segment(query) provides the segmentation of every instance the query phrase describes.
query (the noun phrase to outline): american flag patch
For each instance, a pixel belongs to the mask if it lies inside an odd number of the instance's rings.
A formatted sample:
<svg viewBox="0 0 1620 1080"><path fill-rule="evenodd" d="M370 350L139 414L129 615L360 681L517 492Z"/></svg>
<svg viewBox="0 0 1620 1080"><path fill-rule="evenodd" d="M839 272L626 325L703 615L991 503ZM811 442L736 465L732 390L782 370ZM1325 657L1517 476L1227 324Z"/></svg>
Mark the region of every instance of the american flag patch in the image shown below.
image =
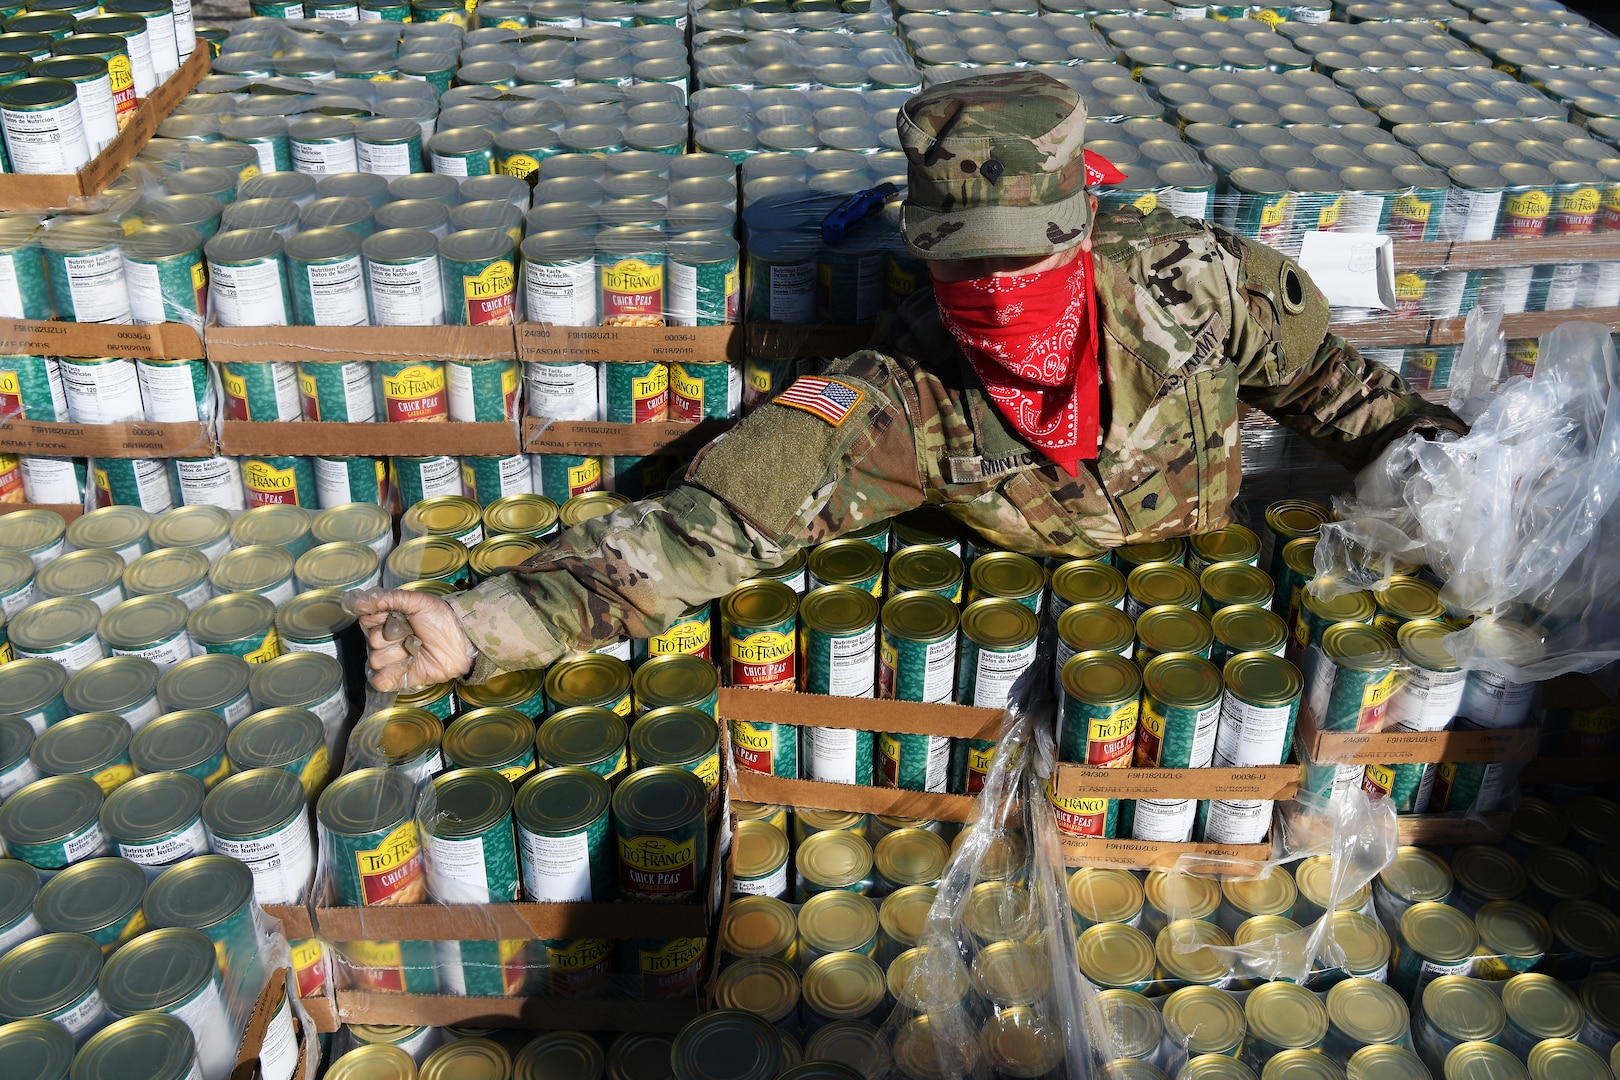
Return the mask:
<svg viewBox="0 0 1620 1080"><path fill-rule="evenodd" d="M819 377L801 376L785 391L775 399L776 403L808 412L835 426L841 424L864 397L863 391L840 381Z"/></svg>

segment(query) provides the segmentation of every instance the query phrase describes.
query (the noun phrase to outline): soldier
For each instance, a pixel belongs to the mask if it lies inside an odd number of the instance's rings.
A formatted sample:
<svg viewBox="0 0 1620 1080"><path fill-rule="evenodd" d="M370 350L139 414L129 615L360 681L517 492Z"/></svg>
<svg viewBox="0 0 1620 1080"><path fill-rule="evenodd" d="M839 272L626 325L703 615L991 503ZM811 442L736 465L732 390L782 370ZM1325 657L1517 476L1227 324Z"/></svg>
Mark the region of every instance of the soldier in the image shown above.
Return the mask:
<svg viewBox="0 0 1620 1080"><path fill-rule="evenodd" d="M1448 410L1421 400L1400 378L1328 333L1328 303L1292 259L1204 222L1131 210L1097 216L1086 184L1085 108L1069 87L1037 72L1009 72L953 81L915 96L896 121L910 167L901 228L908 247L927 263L933 282L877 327L871 347L837 362L821 377L803 377L704 450L661 502L641 502L573 528L522 567L448 599L394 591L367 596L357 606L371 646L372 682L382 690L548 665L568 652L657 633L688 608L718 596L803 548L925 504L936 505L996 545L1037 556L1094 556L1106 548L1211 531L1225 525L1241 479L1238 402L1258 406L1351 469L1360 469L1401 433L1467 430ZM389 611L405 614L421 648L411 656L384 630Z"/></svg>

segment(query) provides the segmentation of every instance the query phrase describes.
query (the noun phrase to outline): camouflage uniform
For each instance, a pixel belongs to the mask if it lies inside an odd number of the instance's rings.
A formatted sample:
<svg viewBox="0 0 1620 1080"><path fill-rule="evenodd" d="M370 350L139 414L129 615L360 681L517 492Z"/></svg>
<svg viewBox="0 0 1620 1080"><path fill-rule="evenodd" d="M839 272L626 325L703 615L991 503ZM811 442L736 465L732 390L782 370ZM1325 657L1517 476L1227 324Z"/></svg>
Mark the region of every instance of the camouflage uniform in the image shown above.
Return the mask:
<svg viewBox="0 0 1620 1080"><path fill-rule="evenodd" d="M925 288L878 325L870 348L843 359L824 374L859 394L847 416L836 424L800 408L768 403L705 449L662 502L641 502L572 529L523 568L451 599L479 656L471 678L550 663L568 651L657 633L683 612L809 546L924 504L935 504L999 546L1037 556L1092 556L1109 547L1210 531L1225 525L1241 479L1238 403L1260 407L1353 470L1406 430L1462 429L1450 412L1419 399L1400 379L1328 333L1327 303L1296 265L1273 250L1206 224L1161 212L1103 214L1093 224L1071 167L1080 152L1077 138L1017 156L978 129L969 134L983 150L965 182L962 161L929 145L942 129L972 127L953 111L942 123L925 109L900 126L912 163L912 197L929 205L906 207L906 238L918 251L948 247L960 258L1073 247L1090 224L1099 317L1099 368L1104 379L1100 454L1073 479L1017 438L992 405ZM952 228L952 209L983 198L989 172L1005 175L1016 200L1046 192L1062 209L993 228ZM992 77L1024 94L1050 89L1021 73ZM1072 100L1057 111L1059 128L1085 113ZM1058 144L1067 158L1044 152Z"/></svg>

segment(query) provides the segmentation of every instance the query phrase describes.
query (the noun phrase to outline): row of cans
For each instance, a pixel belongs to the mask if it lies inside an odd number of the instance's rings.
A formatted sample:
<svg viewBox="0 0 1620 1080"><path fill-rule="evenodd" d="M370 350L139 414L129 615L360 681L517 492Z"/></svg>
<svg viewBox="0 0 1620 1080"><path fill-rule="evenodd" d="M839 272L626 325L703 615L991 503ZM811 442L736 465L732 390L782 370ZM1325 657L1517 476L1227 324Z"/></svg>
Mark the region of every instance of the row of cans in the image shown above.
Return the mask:
<svg viewBox="0 0 1620 1080"><path fill-rule="evenodd" d="M748 134L762 152L811 153L818 149L836 149L872 156L882 150L899 151L894 116L913 92L905 89L886 89L863 92L840 89L795 90L789 89L759 89L752 92L727 88L708 88L695 92L692 104L694 138L703 146L727 139L740 141Z"/></svg>
<svg viewBox="0 0 1620 1080"><path fill-rule="evenodd" d="M1170 68L1186 72L1203 69L1254 70L1287 70L1311 67L1310 52L1290 43L1302 38L1320 44L1332 29L1350 31L1348 23L1290 24L1281 34L1257 19L1222 21L1209 18L1167 21L1123 19L1114 15L1097 18L1096 29L1105 35L1114 52L1109 58L1131 69L1138 77L1151 69ZM1452 41L1449 48L1468 53L1458 42ZM1431 31L1431 36L1443 40L1445 34Z"/></svg>
<svg viewBox="0 0 1620 1080"><path fill-rule="evenodd" d="M1424 20L1375 23L1331 21L1317 26L1290 25L1279 27L1278 32L1293 43L1293 47L1314 57L1324 54L1370 55L1371 60L1363 66L1380 69L1419 68L1446 68L1469 69L1491 67L1489 58L1467 45L1467 37L1449 32L1445 23ZM1452 11L1454 19L1461 13Z"/></svg>
<svg viewBox="0 0 1620 1080"><path fill-rule="evenodd" d="M629 1031L603 1043L587 1033L559 1029L535 1035L522 1029L444 1028L386 1025L344 1025L334 1043L334 1052L326 1074L336 1080L450 1080L474 1070L474 1075L550 1076L560 1070L579 1070L581 1077L633 1080L648 1063L667 1070L672 1036Z"/></svg>
<svg viewBox="0 0 1620 1080"><path fill-rule="evenodd" d="M63 174L76 172L99 154L130 122L137 105L176 72L197 46L189 4L179 11L169 0L109 0L105 5L89 2L12 13L3 22L8 44L0 72L0 125L4 132L4 171L25 174Z"/></svg>
<svg viewBox="0 0 1620 1080"><path fill-rule="evenodd" d="M325 20L336 22L383 22L437 24L467 30L486 28L519 29L543 26L562 28L672 26L683 29L688 23L687 5L677 0L532 0L519 4L499 2L481 14L462 5L459 9L439 0L414 0L405 4L365 0L344 5L328 0L320 0L306 5L300 0L264 0L250 5L254 18L295 22Z"/></svg>

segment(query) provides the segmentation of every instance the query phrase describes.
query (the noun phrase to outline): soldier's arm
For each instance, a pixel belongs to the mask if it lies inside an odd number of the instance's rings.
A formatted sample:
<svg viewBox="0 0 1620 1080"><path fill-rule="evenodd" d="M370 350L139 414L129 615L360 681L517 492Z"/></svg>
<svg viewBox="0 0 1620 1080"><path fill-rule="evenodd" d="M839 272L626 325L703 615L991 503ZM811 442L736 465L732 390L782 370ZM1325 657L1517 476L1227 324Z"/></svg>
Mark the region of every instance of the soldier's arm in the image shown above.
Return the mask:
<svg viewBox="0 0 1620 1080"><path fill-rule="evenodd" d="M1449 409L1423 400L1397 373L1364 357L1340 337L1327 332L1330 318L1327 300L1296 262L1271 248L1213 227L1231 293L1231 321L1227 351L1240 374L1240 397L1300 434L1352 471L1361 469L1395 438L1412 430L1431 435L1446 430L1464 433L1468 429Z"/></svg>
<svg viewBox="0 0 1620 1080"><path fill-rule="evenodd" d="M845 363L830 375L859 397L837 424L813 412L771 402L701 452L681 482L660 503L637 503L569 530L550 547L513 573L500 575L450 599L477 654L470 680L479 682L502 671L545 666L571 651L590 649L622 637L646 637L660 632L691 606L724 595L740 581L780 563L796 550L921 504L923 486L905 393L889 374L888 362L870 356L864 364Z"/></svg>

